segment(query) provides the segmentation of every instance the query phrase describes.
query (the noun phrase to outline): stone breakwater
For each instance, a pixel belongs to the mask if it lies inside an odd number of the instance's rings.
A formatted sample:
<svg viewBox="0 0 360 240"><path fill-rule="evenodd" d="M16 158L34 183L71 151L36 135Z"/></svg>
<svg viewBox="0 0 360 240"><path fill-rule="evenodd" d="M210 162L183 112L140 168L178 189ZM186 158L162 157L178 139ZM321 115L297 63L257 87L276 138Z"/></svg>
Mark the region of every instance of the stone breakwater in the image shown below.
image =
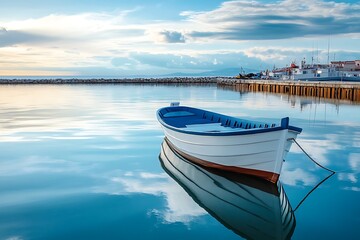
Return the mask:
<svg viewBox="0 0 360 240"><path fill-rule="evenodd" d="M78 78L66 79L61 78L55 79L0 79L0 84L125 84L123 83L130 84L148 84L146 83L155 84L170 84L174 83L179 84L200 84L207 83L205 84L213 83L217 83L218 77L170 77L166 78L123 78L116 79L104 78L82 79Z"/></svg>

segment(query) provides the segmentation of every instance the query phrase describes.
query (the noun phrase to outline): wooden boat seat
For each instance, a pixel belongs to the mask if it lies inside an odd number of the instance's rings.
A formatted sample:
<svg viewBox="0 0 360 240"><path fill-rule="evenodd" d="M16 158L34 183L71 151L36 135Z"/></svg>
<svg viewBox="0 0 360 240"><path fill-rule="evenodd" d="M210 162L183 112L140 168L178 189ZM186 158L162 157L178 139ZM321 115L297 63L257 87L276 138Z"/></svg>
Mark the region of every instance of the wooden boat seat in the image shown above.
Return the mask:
<svg viewBox="0 0 360 240"><path fill-rule="evenodd" d="M240 130L238 128L236 129L228 127L222 126L221 123L208 123L206 124L192 124L186 125L186 128L190 130L202 132L227 132L236 130L236 131Z"/></svg>
<svg viewBox="0 0 360 240"><path fill-rule="evenodd" d="M174 111L172 112L168 112L163 114L164 119L165 118L172 117L179 117L192 116L196 115L194 113L186 111Z"/></svg>

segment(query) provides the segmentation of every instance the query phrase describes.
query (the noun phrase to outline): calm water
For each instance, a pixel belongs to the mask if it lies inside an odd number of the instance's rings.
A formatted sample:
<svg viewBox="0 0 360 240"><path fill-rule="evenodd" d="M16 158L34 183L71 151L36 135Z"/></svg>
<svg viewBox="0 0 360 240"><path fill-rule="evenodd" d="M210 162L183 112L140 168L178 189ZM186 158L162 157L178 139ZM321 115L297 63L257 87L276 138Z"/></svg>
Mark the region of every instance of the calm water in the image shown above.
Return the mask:
<svg viewBox="0 0 360 240"><path fill-rule="evenodd" d="M241 239L240 235L256 238L246 232L246 226L232 226L237 222L244 222L243 216L228 211L229 219L222 220L214 214L211 204L205 199L196 199L186 187L177 181L163 169L159 157L163 140L163 133L155 117L156 110L172 101L179 101L184 105L190 105L241 117L266 120L289 116L291 124L304 128L297 140L318 162L338 172L313 191L293 214L296 219L291 239L360 239L360 105L341 104L282 96L257 93L242 94L214 86L114 85L39 85L35 86L0 86L0 239L183 239ZM281 184L293 210L309 192L330 174L307 159L297 146L293 145L282 170ZM241 201L235 208L251 212ZM217 192L210 185L206 192ZM257 198L264 193L255 189ZM261 232L264 225L255 223ZM219 202L217 208L227 211ZM231 180L223 180L230 184Z"/></svg>

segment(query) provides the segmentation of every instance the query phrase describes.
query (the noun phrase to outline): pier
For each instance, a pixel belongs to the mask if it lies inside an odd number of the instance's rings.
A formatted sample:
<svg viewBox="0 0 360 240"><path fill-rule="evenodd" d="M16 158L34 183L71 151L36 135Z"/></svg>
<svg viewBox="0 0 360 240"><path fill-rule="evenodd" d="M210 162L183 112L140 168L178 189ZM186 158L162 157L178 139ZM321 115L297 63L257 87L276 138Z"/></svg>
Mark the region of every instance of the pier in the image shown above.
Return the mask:
<svg viewBox="0 0 360 240"><path fill-rule="evenodd" d="M244 92L244 91L257 92L262 92L281 93L285 94L302 96L324 98L353 101L360 102L360 82L330 82L328 81L324 82L290 81L268 80L244 80L229 78L218 78L217 84L220 86L233 86L234 90Z"/></svg>

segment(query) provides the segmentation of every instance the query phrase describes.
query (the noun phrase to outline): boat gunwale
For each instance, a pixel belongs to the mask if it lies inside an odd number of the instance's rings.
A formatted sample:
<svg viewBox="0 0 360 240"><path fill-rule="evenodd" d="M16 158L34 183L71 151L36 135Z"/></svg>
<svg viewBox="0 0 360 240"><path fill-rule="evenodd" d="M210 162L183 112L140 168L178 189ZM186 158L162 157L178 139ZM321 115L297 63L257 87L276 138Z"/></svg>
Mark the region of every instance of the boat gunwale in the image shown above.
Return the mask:
<svg viewBox="0 0 360 240"><path fill-rule="evenodd" d="M166 123L163 118L161 111L167 109L176 108L178 107L173 107L165 107L158 109L156 114L159 122L165 127L171 130L182 133L194 135L213 136L225 136L244 135L264 133L279 131L287 129L293 131L297 133L301 133L302 129L294 126L290 126L288 123L290 118L286 117L281 119L281 125L273 127L265 128L254 128L250 129L238 128L234 128L228 127L234 130L230 131L223 131L225 132L219 131L214 132L208 131L209 132L191 130L186 128L182 128L176 127ZM179 106L179 107L192 110L198 111L202 111L205 113L209 113L228 118L236 119L249 122L265 124L264 122L260 122L242 119L235 117L230 116L221 114L214 112L192 107L183 106Z"/></svg>

